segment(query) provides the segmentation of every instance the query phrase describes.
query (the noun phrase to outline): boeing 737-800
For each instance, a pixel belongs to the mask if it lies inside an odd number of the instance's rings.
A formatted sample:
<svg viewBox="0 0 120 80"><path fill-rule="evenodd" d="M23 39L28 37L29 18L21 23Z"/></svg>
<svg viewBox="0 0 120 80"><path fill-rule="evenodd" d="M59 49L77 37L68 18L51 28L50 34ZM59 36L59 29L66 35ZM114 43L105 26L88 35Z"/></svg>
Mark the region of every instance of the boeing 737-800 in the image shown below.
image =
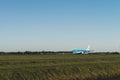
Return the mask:
<svg viewBox="0 0 120 80"><path fill-rule="evenodd" d="M74 54L78 54L80 53L84 54L88 54L89 51L90 53L90 47L89 44L87 49L80 49L80 50L78 49L72 50L73 55Z"/></svg>

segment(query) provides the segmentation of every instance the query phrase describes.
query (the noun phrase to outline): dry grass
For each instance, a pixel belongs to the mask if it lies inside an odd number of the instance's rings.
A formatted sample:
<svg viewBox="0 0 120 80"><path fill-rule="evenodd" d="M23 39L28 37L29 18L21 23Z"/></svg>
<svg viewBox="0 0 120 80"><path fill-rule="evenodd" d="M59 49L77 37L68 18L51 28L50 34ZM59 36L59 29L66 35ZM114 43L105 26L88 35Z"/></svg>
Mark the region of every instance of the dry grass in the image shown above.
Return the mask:
<svg viewBox="0 0 120 80"><path fill-rule="evenodd" d="M106 79L113 80L120 80L120 55L0 55L0 80L108 80Z"/></svg>

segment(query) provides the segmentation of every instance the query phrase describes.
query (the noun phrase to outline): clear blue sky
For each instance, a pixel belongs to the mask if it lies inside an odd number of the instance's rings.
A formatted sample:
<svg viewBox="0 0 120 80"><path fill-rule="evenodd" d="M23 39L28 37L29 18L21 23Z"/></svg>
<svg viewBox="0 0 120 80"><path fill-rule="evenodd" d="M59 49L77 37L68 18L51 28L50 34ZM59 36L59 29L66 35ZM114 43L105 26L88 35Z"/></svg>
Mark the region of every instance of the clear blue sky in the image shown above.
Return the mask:
<svg viewBox="0 0 120 80"><path fill-rule="evenodd" d="M86 48L88 44L91 45L91 48L97 51L120 51L120 4L120 0L0 0L0 51L23 51L30 50L28 51L51 50L67 50L78 49L82 49Z"/></svg>

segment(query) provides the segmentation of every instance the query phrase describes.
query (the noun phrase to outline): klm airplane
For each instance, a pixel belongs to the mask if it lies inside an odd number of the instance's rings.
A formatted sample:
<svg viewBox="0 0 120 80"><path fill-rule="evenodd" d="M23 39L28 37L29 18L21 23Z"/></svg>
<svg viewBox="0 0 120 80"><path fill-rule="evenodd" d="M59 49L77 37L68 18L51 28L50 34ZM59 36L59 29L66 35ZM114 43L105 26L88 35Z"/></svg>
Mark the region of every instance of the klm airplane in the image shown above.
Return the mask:
<svg viewBox="0 0 120 80"><path fill-rule="evenodd" d="M78 50L80 49L76 50L78 49L72 50L73 55L74 54L81 54L79 53L84 54L88 54L89 51L90 53L90 47L89 44L87 49Z"/></svg>

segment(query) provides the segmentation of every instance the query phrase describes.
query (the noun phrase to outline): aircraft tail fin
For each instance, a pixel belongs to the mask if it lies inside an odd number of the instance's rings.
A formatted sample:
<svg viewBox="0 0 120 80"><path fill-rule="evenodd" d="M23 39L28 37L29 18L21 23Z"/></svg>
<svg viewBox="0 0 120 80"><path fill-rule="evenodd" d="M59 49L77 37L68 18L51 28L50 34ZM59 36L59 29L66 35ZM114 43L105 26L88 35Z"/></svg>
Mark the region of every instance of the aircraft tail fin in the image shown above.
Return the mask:
<svg viewBox="0 0 120 80"><path fill-rule="evenodd" d="M90 46L89 44L86 50L90 50Z"/></svg>

